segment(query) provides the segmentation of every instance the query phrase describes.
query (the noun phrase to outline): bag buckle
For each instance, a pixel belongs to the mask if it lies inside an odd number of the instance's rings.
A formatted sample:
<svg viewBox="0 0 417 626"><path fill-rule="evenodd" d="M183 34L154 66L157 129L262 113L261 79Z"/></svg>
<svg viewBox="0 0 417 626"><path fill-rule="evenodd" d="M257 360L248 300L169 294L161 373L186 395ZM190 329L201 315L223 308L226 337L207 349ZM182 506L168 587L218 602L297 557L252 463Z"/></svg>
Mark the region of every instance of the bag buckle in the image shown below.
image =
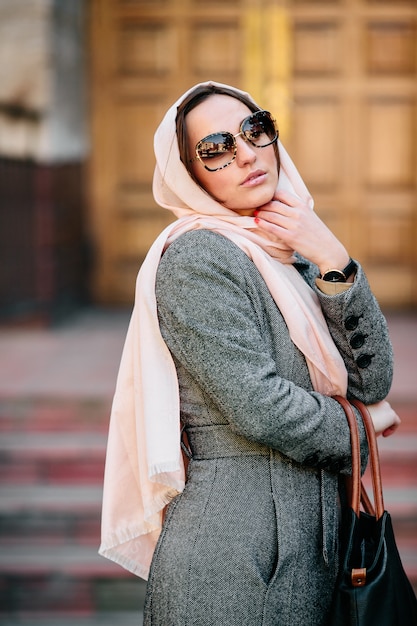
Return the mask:
<svg viewBox="0 0 417 626"><path fill-rule="evenodd" d="M366 568L355 568L357 569L352 569L351 576L351 581L353 586L356 587L363 587L366 583Z"/></svg>

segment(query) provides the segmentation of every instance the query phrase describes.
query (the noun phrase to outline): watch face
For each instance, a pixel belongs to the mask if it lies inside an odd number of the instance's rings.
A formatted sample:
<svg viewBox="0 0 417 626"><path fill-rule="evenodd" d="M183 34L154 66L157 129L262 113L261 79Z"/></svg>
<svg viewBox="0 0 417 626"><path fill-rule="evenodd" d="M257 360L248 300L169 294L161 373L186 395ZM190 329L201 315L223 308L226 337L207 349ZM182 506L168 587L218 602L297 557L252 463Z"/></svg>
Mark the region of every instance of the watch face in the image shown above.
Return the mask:
<svg viewBox="0 0 417 626"><path fill-rule="evenodd" d="M346 278L343 272L339 270L331 270L326 272L325 272L322 277L323 280L329 282L346 282Z"/></svg>

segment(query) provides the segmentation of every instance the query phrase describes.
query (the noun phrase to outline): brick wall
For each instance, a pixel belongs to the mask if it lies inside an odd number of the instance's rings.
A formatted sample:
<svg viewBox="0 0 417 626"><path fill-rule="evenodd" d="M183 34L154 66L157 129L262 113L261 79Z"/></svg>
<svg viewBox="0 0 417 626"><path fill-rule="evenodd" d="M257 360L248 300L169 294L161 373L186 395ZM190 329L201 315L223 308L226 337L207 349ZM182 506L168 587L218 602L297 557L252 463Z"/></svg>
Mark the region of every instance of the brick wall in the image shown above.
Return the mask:
<svg viewBox="0 0 417 626"><path fill-rule="evenodd" d="M88 276L88 258L83 216L84 209L83 192L84 187L83 166L78 163L59 165L41 165L28 160L16 160L0 158L0 322L31 322L50 323L57 320L85 300L87 296L86 287Z"/></svg>

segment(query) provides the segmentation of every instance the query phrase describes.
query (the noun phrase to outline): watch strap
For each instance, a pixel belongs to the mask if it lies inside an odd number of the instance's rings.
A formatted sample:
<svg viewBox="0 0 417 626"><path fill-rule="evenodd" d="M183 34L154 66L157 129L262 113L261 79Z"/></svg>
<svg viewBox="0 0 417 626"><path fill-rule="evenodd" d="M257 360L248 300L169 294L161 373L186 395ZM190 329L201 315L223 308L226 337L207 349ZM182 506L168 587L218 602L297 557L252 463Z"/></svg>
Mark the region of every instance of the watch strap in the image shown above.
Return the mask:
<svg viewBox="0 0 417 626"><path fill-rule="evenodd" d="M354 260L350 257L348 264L342 270L338 269L330 269L326 270L321 277L322 280L329 282L346 282L348 277L356 270L356 264Z"/></svg>

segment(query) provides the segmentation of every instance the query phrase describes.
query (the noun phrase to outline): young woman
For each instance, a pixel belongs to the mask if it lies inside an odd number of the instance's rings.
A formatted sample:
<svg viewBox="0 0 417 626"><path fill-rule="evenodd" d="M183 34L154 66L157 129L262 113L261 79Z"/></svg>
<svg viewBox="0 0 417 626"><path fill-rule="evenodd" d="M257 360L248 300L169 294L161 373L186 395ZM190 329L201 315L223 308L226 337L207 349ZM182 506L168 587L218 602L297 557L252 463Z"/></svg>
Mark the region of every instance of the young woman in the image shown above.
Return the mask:
<svg viewBox="0 0 417 626"><path fill-rule="evenodd" d="M154 243L139 273L135 305L120 368L111 421L105 483L101 553L148 580L144 623L148 626L316 626L325 625L337 571L338 507L340 477L351 469L349 431L342 408L331 396L337 394L357 398L368 404L377 433L391 434L400 420L385 400L392 379L392 352L386 324L361 267L314 212L312 198L280 141L274 119L245 93L218 83L204 83L188 91L170 108L155 135L156 170L154 180L154 199L178 217ZM184 449L189 459L186 480L180 445L181 424L186 434ZM363 459L366 464L366 443L360 423Z"/></svg>

